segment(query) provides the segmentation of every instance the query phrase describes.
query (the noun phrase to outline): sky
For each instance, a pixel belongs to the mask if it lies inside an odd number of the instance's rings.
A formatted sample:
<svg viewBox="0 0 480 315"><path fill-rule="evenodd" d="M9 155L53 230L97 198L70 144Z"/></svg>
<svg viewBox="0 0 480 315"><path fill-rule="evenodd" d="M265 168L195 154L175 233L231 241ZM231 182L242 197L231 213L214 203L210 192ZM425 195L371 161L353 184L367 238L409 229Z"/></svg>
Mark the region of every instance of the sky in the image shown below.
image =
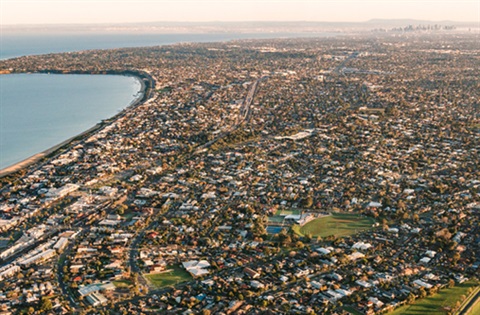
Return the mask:
<svg viewBox="0 0 480 315"><path fill-rule="evenodd" d="M339 22L359 22L377 18L386 19L413 19L437 21L447 20L456 21L480 22L480 0L208 0L47 0L0 0L0 25L45 24L80 24L103 23L122 23L174 21L202 22L217 21L316 21Z"/></svg>

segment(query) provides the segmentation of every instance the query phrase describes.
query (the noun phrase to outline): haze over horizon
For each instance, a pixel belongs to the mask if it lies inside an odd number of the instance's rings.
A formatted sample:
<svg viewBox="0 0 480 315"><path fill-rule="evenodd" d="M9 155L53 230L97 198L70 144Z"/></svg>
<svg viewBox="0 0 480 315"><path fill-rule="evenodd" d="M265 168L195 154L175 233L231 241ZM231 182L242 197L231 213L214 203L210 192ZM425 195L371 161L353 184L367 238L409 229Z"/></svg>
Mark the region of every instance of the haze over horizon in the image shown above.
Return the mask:
<svg viewBox="0 0 480 315"><path fill-rule="evenodd" d="M480 1L463 0L459 1L436 1L426 0L414 1L386 0L382 1L374 0L361 0L357 1L345 0L303 0L299 1L285 0L261 0L253 1L211 0L207 1L201 0L141 0L137 1L91 0L78 1L74 0L0 0L0 26L27 25L86 24L103 24L167 22L245 22L254 21L277 22L294 22L298 21L319 22L364 22L374 19L384 19L389 20L406 19L436 21L475 22L480 24Z"/></svg>

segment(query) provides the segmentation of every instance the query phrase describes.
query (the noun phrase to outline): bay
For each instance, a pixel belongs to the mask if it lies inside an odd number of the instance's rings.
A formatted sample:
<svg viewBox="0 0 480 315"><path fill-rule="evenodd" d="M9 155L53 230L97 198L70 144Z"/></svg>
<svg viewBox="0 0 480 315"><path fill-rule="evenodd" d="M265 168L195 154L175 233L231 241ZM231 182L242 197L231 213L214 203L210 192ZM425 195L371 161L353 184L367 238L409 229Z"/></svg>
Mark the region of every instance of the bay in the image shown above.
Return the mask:
<svg viewBox="0 0 480 315"><path fill-rule="evenodd" d="M77 75L35 74L10 74L0 76L0 169L4 168L45 150L89 129L102 120L113 116L126 107L139 95L141 85L137 78L117 75Z"/></svg>

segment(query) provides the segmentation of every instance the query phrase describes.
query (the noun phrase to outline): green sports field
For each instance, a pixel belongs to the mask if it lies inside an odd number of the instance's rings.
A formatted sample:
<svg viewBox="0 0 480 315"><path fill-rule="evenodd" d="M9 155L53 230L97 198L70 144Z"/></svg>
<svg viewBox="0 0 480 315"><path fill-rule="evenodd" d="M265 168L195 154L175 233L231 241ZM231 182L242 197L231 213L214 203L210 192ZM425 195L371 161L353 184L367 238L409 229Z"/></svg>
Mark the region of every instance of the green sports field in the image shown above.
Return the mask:
<svg viewBox="0 0 480 315"><path fill-rule="evenodd" d="M467 314L467 315L471 315L480 314L480 301L477 300L476 304L471 308Z"/></svg>
<svg viewBox="0 0 480 315"><path fill-rule="evenodd" d="M188 272L178 266L169 266L167 271L161 273L149 274L145 274L144 277L154 286L158 288L173 285L193 279Z"/></svg>
<svg viewBox="0 0 480 315"><path fill-rule="evenodd" d="M375 222L372 218L360 216L356 214L338 213L333 213L333 214L310 221L302 227L298 225L292 226L293 231L302 236L309 234L313 237L324 237L332 235L339 236L344 236L354 234L363 230L370 229Z"/></svg>
<svg viewBox="0 0 480 315"><path fill-rule="evenodd" d="M462 295L468 296L467 292L470 287L474 288L474 287L479 285L477 281L471 280L460 284L459 284L452 288L447 288L432 296L421 299L416 301L412 304L403 306L388 314L391 315L420 315L424 314L435 315L446 315L448 312L443 308L455 306L456 302L459 301Z"/></svg>

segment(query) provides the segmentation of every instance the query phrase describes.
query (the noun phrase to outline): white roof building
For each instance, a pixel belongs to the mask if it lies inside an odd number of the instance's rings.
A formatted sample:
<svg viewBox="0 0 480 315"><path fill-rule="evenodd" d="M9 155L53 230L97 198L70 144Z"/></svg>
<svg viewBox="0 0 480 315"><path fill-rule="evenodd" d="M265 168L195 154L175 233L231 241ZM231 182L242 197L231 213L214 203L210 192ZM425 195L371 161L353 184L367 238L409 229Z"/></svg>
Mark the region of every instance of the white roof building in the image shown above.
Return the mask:
<svg viewBox="0 0 480 315"><path fill-rule="evenodd" d="M420 259L420 262L426 264L430 262L431 260L432 259L428 257L424 257Z"/></svg>
<svg viewBox="0 0 480 315"><path fill-rule="evenodd" d="M325 248L321 247L323 248L317 248L316 251L324 255L327 255L331 253L331 251L329 249Z"/></svg>
<svg viewBox="0 0 480 315"><path fill-rule="evenodd" d="M68 243L68 238L62 237L61 237L54 246L53 248L59 252L63 250Z"/></svg>
<svg viewBox="0 0 480 315"><path fill-rule="evenodd" d="M252 280L250 283L251 287L255 289L260 289L265 287L265 285L260 282L256 280Z"/></svg>
<svg viewBox="0 0 480 315"><path fill-rule="evenodd" d="M363 280L358 280L354 283L356 283L361 286L365 288L370 288L372 285L370 283Z"/></svg>
<svg viewBox="0 0 480 315"><path fill-rule="evenodd" d="M31 257L20 261L19 264L25 267L35 263L49 259L54 256L56 255L56 251L53 249L49 249L47 250L42 252Z"/></svg>
<svg viewBox="0 0 480 315"><path fill-rule="evenodd" d="M364 257L366 256L362 253L359 252L355 252L349 255L348 256L349 259L353 261Z"/></svg>
<svg viewBox="0 0 480 315"><path fill-rule="evenodd" d="M367 208L378 208L382 207L382 204L381 203L372 201L373 202L370 202L367 206Z"/></svg>
<svg viewBox="0 0 480 315"><path fill-rule="evenodd" d="M419 279L412 282L414 283L414 284L418 286L426 288L426 289L430 289L432 286L432 285L423 281Z"/></svg>
<svg viewBox="0 0 480 315"><path fill-rule="evenodd" d="M368 243L360 242L355 243L352 247L354 249L367 250L372 247L372 245Z"/></svg>
<svg viewBox="0 0 480 315"><path fill-rule="evenodd" d="M102 294L98 293L92 293L86 297L87 301L93 306L103 305L104 304L108 302L108 300Z"/></svg>
<svg viewBox="0 0 480 315"><path fill-rule="evenodd" d="M194 277L198 277L204 275L209 274L209 271L204 268L208 268L211 266L209 262L205 260L199 260L201 261L194 260L190 260L192 261L183 262L182 264L185 269Z"/></svg>

